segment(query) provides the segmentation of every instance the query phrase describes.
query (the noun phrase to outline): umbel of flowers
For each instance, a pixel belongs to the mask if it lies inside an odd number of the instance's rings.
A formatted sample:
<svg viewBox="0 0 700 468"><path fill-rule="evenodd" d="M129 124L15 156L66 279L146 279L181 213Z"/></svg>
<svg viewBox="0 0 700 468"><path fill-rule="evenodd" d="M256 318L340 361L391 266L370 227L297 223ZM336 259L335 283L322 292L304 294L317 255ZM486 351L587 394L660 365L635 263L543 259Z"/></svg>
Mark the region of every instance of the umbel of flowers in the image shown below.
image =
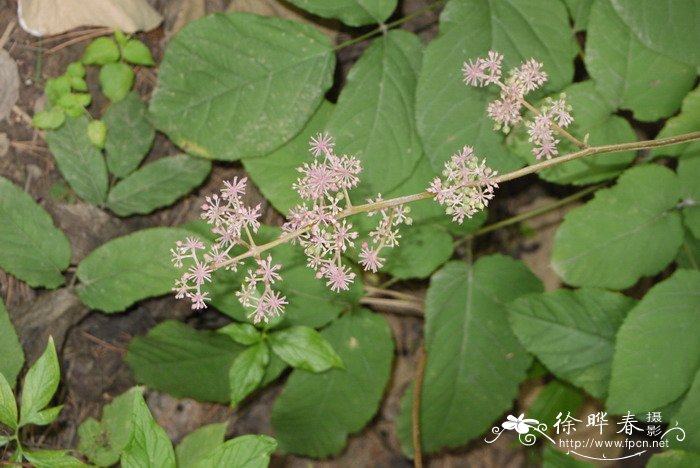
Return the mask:
<svg viewBox="0 0 700 468"><path fill-rule="evenodd" d="M527 123L530 140L535 146L532 150L537 159L545 158L550 159L558 154L557 144L561 141L555 138L554 130L570 138L563 129L572 123L571 108L566 102L564 93L556 100L548 98L543 106L538 110L529 105L524 99L527 94L541 87L547 80L547 74L542 70L543 64L531 58L509 72L508 77L504 80L502 76L502 67L503 55L493 50L488 52L487 57L465 62L462 69L465 84L477 87L483 87L493 84L500 88L500 97L488 105L487 110L489 116L495 123L495 128L507 133L516 124L522 120L521 111L523 106L529 108L535 115L534 120Z"/></svg>

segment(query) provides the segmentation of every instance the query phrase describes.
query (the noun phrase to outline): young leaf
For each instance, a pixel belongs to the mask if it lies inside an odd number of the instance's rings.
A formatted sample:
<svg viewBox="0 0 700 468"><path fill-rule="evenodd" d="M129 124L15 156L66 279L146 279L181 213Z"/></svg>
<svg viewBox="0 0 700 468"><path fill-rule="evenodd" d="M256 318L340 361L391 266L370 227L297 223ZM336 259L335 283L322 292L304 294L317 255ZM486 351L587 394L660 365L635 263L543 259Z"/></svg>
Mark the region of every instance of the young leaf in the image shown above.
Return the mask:
<svg viewBox="0 0 700 468"><path fill-rule="evenodd" d="M0 251L0 267L33 287L55 288L65 282L61 272L69 266L71 251L69 242L64 233L54 226L50 215L25 192L6 179L0 176L0 241L4 247Z"/></svg>
<svg viewBox="0 0 700 468"><path fill-rule="evenodd" d="M86 73L84 65L80 62L72 62L67 66L65 75L69 77L80 78L84 78Z"/></svg>
<svg viewBox="0 0 700 468"><path fill-rule="evenodd" d="M218 332L228 336L239 344L246 346L250 346L261 341L262 337L261 333L254 326L249 323L232 323L217 330Z"/></svg>
<svg viewBox="0 0 700 468"><path fill-rule="evenodd" d="M519 385L531 363L531 358L512 333L508 324L506 304L524 294L542 292L542 284L525 265L508 257L494 255L480 258L473 266L458 262L450 262L432 276L425 304L425 343L427 357L422 392L420 421L423 451L434 452L442 448L462 445L487 429L498 416L512 406ZM404 452L411 453L411 393L404 400L399 418L399 435Z"/></svg>
<svg viewBox="0 0 700 468"><path fill-rule="evenodd" d="M508 306L511 326L522 345L558 377L584 389L596 398L604 398L607 392L610 376L616 333L628 311L635 305L635 301L621 294L595 289L582 289L574 291L560 289L553 292L521 297Z"/></svg>
<svg viewBox="0 0 700 468"><path fill-rule="evenodd" d="M636 167L625 172L613 188L596 191L594 199L583 206L570 211L557 231L553 246L552 267L563 280L572 285L623 289L632 285L642 276L656 274L673 260L682 241L683 233L679 215L674 209L680 197L680 185L675 174L665 167L648 165ZM649 249L649 245L654 245L655 249Z"/></svg>
<svg viewBox="0 0 700 468"><path fill-rule="evenodd" d="M607 407L610 412L620 414L629 411L636 413L649 411L672 402L685 393L700 368L700 322L698 314L700 310L700 271L678 270L669 278L655 285L629 314L620 328L617 337Z"/></svg>
<svg viewBox="0 0 700 468"><path fill-rule="evenodd" d="M104 65L109 64L118 60L120 55L118 46L112 38L108 37L101 37L94 40L87 46L81 59L81 63L89 65Z"/></svg>
<svg viewBox="0 0 700 468"><path fill-rule="evenodd" d="M147 214L158 208L170 205L202 183L211 170L211 163L197 158L193 158L184 154L163 158L148 164L134 172L115 185L110 192L107 201L107 207L120 216L128 216L134 214Z"/></svg>
<svg viewBox="0 0 700 468"><path fill-rule="evenodd" d="M160 68L158 85L151 101L151 111L157 127L162 130L178 145L189 153L208 158L230 160L263 155L278 147L298 133L318 106L332 83L335 55L328 38L310 26L277 18L257 16L244 13L232 13L224 15L212 15L188 24L170 41Z"/></svg>
<svg viewBox="0 0 700 468"><path fill-rule="evenodd" d="M683 100L680 113L666 121L663 128L655 138L659 139L696 131L700 128L700 85L687 94ZM658 148L651 150L651 156L657 156L665 155L676 156L692 151L700 150L700 143L695 142Z"/></svg>
<svg viewBox="0 0 700 468"><path fill-rule="evenodd" d="M272 423L281 448L284 452L321 458L339 453L345 446L348 435L360 431L376 412L389 378L394 348L390 330L384 318L366 310L360 309L344 315L321 333L336 351L344 364L343 369L332 369L323 373L313 373L299 369L293 371L273 408Z"/></svg>
<svg viewBox="0 0 700 468"><path fill-rule="evenodd" d="M175 449L176 459L178 467L194 467L199 462L203 460L221 445L223 444L226 432L227 423L218 423L204 426L185 436Z"/></svg>
<svg viewBox="0 0 700 468"><path fill-rule="evenodd" d="M653 51L643 44L632 32L622 19L610 0L596 1L591 11L587 35L585 61L587 70L595 81L600 92L616 107L632 110L636 119L647 121L652 121L672 115L679 107L682 99L695 83L697 74L695 67L680 62L666 54Z"/></svg>
<svg viewBox="0 0 700 468"><path fill-rule="evenodd" d="M333 367L342 368L343 362L328 341L317 331L308 327L296 326L270 334L268 339L273 352L286 362L293 367L313 372L323 372Z"/></svg>
<svg viewBox="0 0 700 468"><path fill-rule="evenodd" d="M9 427L13 430L17 430L18 422L17 406L16 404L15 397L9 384L4 375L0 372L0 424L3 424Z"/></svg>
<svg viewBox="0 0 700 468"><path fill-rule="evenodd" d="M243 348L229 338L218 333L209 331L197 331L179 322L166 321L153 328L146 336L133 339L130 343L126 361L134 374L137 381L155 389L165 391L177 397L188 397L202 401L229 402L229 382L228 373L232 363L241 352Z"/></svg>
<svg viewBox="0 0 700 468"><path fill-rule="evenodd" d="M58 100L63 96L71 92L70 79L66 76L59 76L59 77L48 79L46 83L44 91L51 104L57 104Z"/></svg>
<svg viewBox="0 0 700 468"><path fill-rule="evenodd" d="M391 16L397 5L397 0L335 0L331 2L324 0L290 0L290 2L298 7L316 15L326 18L335 18L348 25L356 27L372 24L382 23Z"/></svg>
<svg viewBox="0 0 700 468"><path fill-rule="evenodd" d="M110 172L118 178L123 178L136 169L147 154L154 140L155 131L148 119L146 107L136 92L131 92L122 100L111 105L102 118L109 130L105 145L106 161Z"/></svg>
<svg viewBox="0 0 700 468"><path fill-rule="evenodd" d="M88 125L87 131L90 142L100 149L104 148L105 143L107 135L107 128L104 122L100 120L92 120Z"/></svg>
<svg viewBox="0 0 700 468"><path fill-rule="evenodd" d="M230 440L217 448L208 456L195 465L194 468L223 467L250 468L265 468L269 465L270 457L277 447L277 443L273 438L263 435L245 435Z"/></svg>
<svg viewBox="0 0 700 468"><path fill-rule="evenodd" d="M66 112L74 111L81 115L84 111L85 107L89 106L92 98L90 94L84 93L71 93L73 92L62 95L57 102L57 106L59 106L66 110Z"/></svg>
<svg viewBox="0 0 700 468"><path fill-rule="evenodd" d="M69 455L67 450L40 450L38 451L24 451L23 455L35 468L77 468L90 467L87 465L76 458Z"/></svg>
<svg viewBox="0 0 700 468"><path fill-rule="evenodd" d="M173 266L168 257L167 250L177 241L192 234L188 231L172 228L150 228L111 240L97 248L81 261L76 273L80 283L76 290L82 302L92 308L110 313L122 311L139 300L165 294L171 291L175 281L181 274L179 270Z"/></svg>
<svg viewBox="0 0 700 468"><path fill-rule="evenodd" d="M71 187L79 197L93 204L100 204L105 200L108 186L107 173L104 159L98 149L90 143L88 136L88 119L84 116L68 119L62 127L56 130L47 132L46 137L48 145L61 173Z"/></svg>
<svg viewBox="0 0 700 468"><path fill-rule="evenodd" d="M232 407L237 405L247 396L258 387L263 378L270 356L268 347L265 343L261 342L247 348L236 357L231 365L228 373L230 390L230 404Z"/></svg>
<svg viewBox="0 0 700 468"><path fill-rule="evenodd" d="M42 129L55 129L60 127L66 121L65 113L61 107L53 107L49 110L40 112L34 115L32 119L32 125L37 128Z"/></svg>
<svg viewBox="0 0 700 468"><path fill-rule="evenodd" d="M29 424L33 424L43 421L44 417L38 414L49 403L57 390L60 379L60 373L58 359L53 339L50 337L45 350L39 358L30 368L25 377L22 390L22 402L21 406L19 427Z"/></svg>
<svg viewBox="0 0 700 468"><path fill-rule="evenodd" d="M125 98L129 93L133 85L135 77L133 70L129 65L122 63L109 63L101 68L99 75L99 79L102 92L111 102L118 102Z"/></svg>
<svg viewBox="0 0 700 468"><path fill-rule="evenodd" d="M132 427L130 439L124 450L121 459L121 467L126 468L156 467L161 468L176 468L175 455L172 444L166 432L154 420L141 394L137 393L133 404Z"/></svg>
<svg viewBox="0 0 700 468"><path fill-rule="evenodd" d="M72 76L68 76L69 81L72 89L73 90L85 93L89 92L88 91L88 87L86 81L82 78Z"/></svg>
<svg viewBox="0 0 700 468"><path fill-rule="evenodd" d="M133 39L129 39L122 48L122 55L123 59L134 64L148 66L152 66L156 64L147 46L139 40Z"/></svg>
<svg viewBox="0 0 700 468"><path fill-rule="evenodd" d="M134 403L143 390L139 387L134 387L116 398L104 407L101 422L89 417L78 429L79 441L78 450L85 455L93 462L101 466L110 466L118 462L122 452L130 440L132 423L132 418Z"/></svg>
<svg viewBox="0 0 700 468"><path fill-rule="evenodd" d="M677 168L677 172L681 185L682 200L685 205L682 210L684 223L696 238L700 239L700 184L697 183L700 178L700 151L682 155Z"/></svg>
<svg viewBox="0 0 700 468"><path fill-rule="evenodd" d="M493 130L493 123L486 114L486 105L496 97L491 90L466 87L462 81L460 70L466 60L485 55L490 48L504 54L504 70L509 69L532 57L544 63L544 68L550 79L547 89L558 90L571 83L573 76L573 60L578 50L569 24L567 11L562 3L545 0L507 0L495 2L484 0L466 2L448 2L441 15L440 35L426 47L416 95L416 123L424 148L435 173L441 173L445 162L465 144L474 146L477 153L486 157L488 166L500 172L510 171L522 166L522 160L505 150L502 136ZM542 34L546 34L547 40L542 41Z"/></svg>
<svg viewBox="0 0 700 468"><path fill-rule="evenodd" d="M327 125L329 132L335 137L338 151L357 156L363 164L362 183L358 188L365 196L373 196L377 193L385 193L395 188L411 175L422 154L422 149L414 121L415 107L414 99L422 52L422 45L418 37L405 31L395 30L375 40L351 69L332 116Z"/></svg>
<svg viewBox="0 0 700 468"><path fill-rule="evenodd" d="M24 364L24 352L12 323L2 300L0 298L0 356L3 356L0 360L0 373L6 378L10 385L13 388L18 375Z"/></svg>

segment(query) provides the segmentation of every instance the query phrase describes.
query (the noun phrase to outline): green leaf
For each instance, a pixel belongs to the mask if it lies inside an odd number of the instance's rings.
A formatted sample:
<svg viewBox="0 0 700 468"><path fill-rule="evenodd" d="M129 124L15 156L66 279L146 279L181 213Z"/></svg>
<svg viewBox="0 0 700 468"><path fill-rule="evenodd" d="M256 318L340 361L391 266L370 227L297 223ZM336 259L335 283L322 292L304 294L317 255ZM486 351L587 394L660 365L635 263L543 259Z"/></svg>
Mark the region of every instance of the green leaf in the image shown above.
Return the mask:
<svg viewBox="0 0 700 468"><path fill-rule="evenodd" d="M227 427L227 423L219 423L204 426L185 436L175 449L176 459L178 467L194 467L199 462L205 458L221 445L223 445Z"/></svg>
<svg viewBox="0 0 700 468"><path fill-rule="evenodd" d="M104 148L106 140L107 134L107 127L103 121L99 120L92 120L88 125L87 131L90 142L100 149Z"/></svg>
<svg viewBox="0 0 700 468"><path fill-rule="evenodd" d="M337 317L340 313L358 303L363 293L363 286L359 274L348 291L338 293L331 291L324 282L317 279L314 271L306 266L306 256L298 246L284 244L275 248L272 254L274 262L282 264L283 268L280 272L284 278L277 288L289 303L280 320L271 325L275 327L300 325L316 328L321 327ZM243 308L234 293L239 290L248 268L239 267L238 272L220 271L214 274L212 283L205 288L210 294L212 306L240 322L249 321L247 317L250 311ZM268 242L280 237L281 230L262 225L255 242Z"/></svg>
<svg viewBox="0 0 700 468"><path fill-rule="evenodd" d="M67 66L65 75L69 77L78 78L84 78L86 73L84 65L80 62L72 62Z"/></svg>
<svg viewBox="0 0 700 468"><path fill-rule="evenodd" d="M42 426L51 424L58 417L64 406L60 405L55 407L45 409L35 414L32 418L25 422L25 424L30 424Z"/></svg>
<svg viewBox="0 0 700 468"><path fill-rule="evenodd" d="M92 41L86 48L81 60L83 64L94 65L104 65L109 64L118 60L120 55L118 46L112 38L108 37L101 37Z"/></svg>
<svg viewBox="0 0 700 468"><path fill-rule="evenodd" d="M680 445L673 435L669 434L668 438L673 445L697 452L700 451L700 370L698 370L693 380L689 390L680 407L669 423L673 421L685 431L686 436ZM669 424L672 428L675 424Z"/></svg>
<svg viewBox="0 0 700 468"><path fill-rule="evenodd" d="M648 468L683 468L696 467L700 466L700 454L692 452L688 452L679 450L671 450L659 453L653 455L646 466Z"/></svg>
<svg viewBox="0 0 700 468"><path fill-rule="evenodd" d="M6 445L10 442L10 437L8 436L0 436L0 447L2 447Z"/></svg>
<svg viewBox="0 0 700 468"><path fill-rule="evenodd" d="M558 450L549 445L546 445L543 450L543 461L542 468L593 468L596 466L591 463L580 461L571 454L569 453Z"/></svg>
<svg viewBox="0 0 700 468"><path fill-rule="evenodd" d="M134 374L137 381L155 389L167 392L176 397L188 397L203 401L211 401L224 403L229 401L229 383L228 372L231 365L243 348L227 337L215 332L195 330L179 322L166 321L153 328L146 336L133 339L130 343L126 361Z"/></svg>
<svg viewBox="0 0 700 468"><path fill-rule="evenodd" d="M131 434L133 408L137 397L142 394L143 389L139 387L134 387L116 398L104 407L101 422L90 417L78 427L79 442L78 450L87 456L89 460L101 466L109 466L118 462L122 452L129 442Z"/></svg>
<svg viewBox="0 0 700 468"><path fill-rule="evenodd" d="M299 195L292 187L299 177L296 168L312 161L313 157L309 152L309 138L324 131L335 107L334 103L324 100L299 134L285 144L264 157L244 159L243 164L247 173L266 198L280 213L287 214L289 210L301 202Z"/></svg>
<svg viewBox="0 0 700 468"><path fill-rule="evenodd" d="M522 345L558 377L582 388L596 398L604 398L607 392L610 376L616 333L628 311L635 305L635 301L621 294L595 289L565 290L561 289L553 292L521 297L509 305L511 327Z"/></svg>
<svg viewBox="0 0 700 468"><path fill-rule="evenodd" d="M7 179L0 177L0 237L3 247L0 251L0 267L33 287L55 288L65 282L61 272L69 266L71 254L70 244L64 233L55 227L49 214L32 199L30 195L17 187Z"/></svg>
<svg viewBox="0 0 700 468"><path fill-rule="evenodd" d="M332 369L323 373L313 373L299 369L293 371L273 407L272 422L280 448L284 452L320 458L339 453L344 448L348 435L362 429L377 411L390 375L394 349L391 332L384 318L362 309L344 315L321 333L336 351L344 364L344 369Z"/></svg>
<svg viewBox="0 0 700 468"><path fill-rule="evenodd" d="M122 63L110 63L102 67L99 74L99 81L102 92L110 101L115 102L123 100L129 93L134 83L135 75L132 69L129 65Z"/></svg>
<svg viewBox="0 0 700 468"><path fill-rule="evenodd" d="M564 90L568 103L572 105L575 121L567 131L582 138L585 134L589 135L589 144L594 145L632 142L636 140L636 134L627 120L614 114L615 110L596 89L593 80L573 84ZM611 179L619 175L633 160L636 154L632 151L597 155L575 160L538 172L538 176L549 182L564 184L585 185ZM524 127L520 127L508 138L509 146L531 165L541 162L531 152L533 146ZM560 154L565 154L579 150L573 144L561 137L562 142L558 145Z"/></svg>
<svg viewBox="0 0 700 468"><path fill-rule="evenodd" d="M59 76L59 77L48 79L45 86L45 93L51 104L56 104L61 97L71 92L71 86L69 77L63 76Z"/></svg>
<svg viewBox="0 0 700 468"><path fill-rule="evenodd" d="M697 316L700 311L700 271L678 270L669 278L654 286L628 315L618 332L607 406L612 413L622 413L629 411L636 413L653 410L669 403L681 396L687 390L700 367L700 321Z"/></svg>
<svg viewBox="0 0 700 468"><path fill-rule="evenodd" d="M149 66L154 66L155 62L147 46L142 41L135 39L129 39L122 48L122 55L123 59L134 64Z"/></svg>
<svg viewBox="0 0 700 468"><path fill-rule="evenodd" d="M105 146L107 166L112 174L119 178L123 178L136 169L147 154L153 142L156 132L147 117L147 109L136 92L131 92L122 101L112 104L104 114L103 119L109 130Z"/></svg>
<svg viewBox="0 0 700 468"><path fill-rule="evenodd" d="M92 99L90 94L84 93L68 93L61 96L57 101L57 105L68 111L72 110L76 111L78 115L82 115L85 107L89 106Z"/></svg>
<svg viewBox="0 0 700 468"><path fill-rule="evenodd" d="M51 400L57 390L60 379L60 373L58 359L55 348L53 338L49 337L47 346L42 354L30 368L25 376L22 391L22 399L19 427L42 420L42 416L37 416L40 412Z"/></svg>
<svg viewBox="0 0 700 468"><path fill-rule="evenodd" d="M465 61L486 55L490 48L505 54L504 69L509 69L532 57L544 63L544 69L551 78L546 90L558 90L571 83L573 76L573 59L578 51L568 23L568 15L563 3L544 0L504 0L496 2L485 0L467 0L447 3L441 17L440 35L427 46L418 84L416 102L416 120L423 147L436 173L441 173L445 162L465 145L475 146L475 153L486 159L488 165L499 172L509 172L522 166L521 160L508 152L502 144L503 135L493 129L493 122L486 116L487 103L496 98L495 89L479 89L464 85L460 69Z"/></svg>
<svg viewBox="0 0 700 468"><path fill-rule="evenodd" d="M674 208L680 197L679 183L674 173L664 167L652 165L634 167L624 173L613 188L597 191L593 200L583 206L571 210L565 217L555 236L552 258L552 267L566 283L577 286L589 286L622 289L632 286L641 276L656 274L673 260L682 241L683 233L679 215Z"/></svg>
<svg viewBox="0 0 700 468"><path fill-rule="evenodd" d="M498 416L511 407L518 391L518 385L525 375L532 360L509 329L506 304L526 293L542 292L542 284L522 263L505 256L494 255L480 258L474 265L457 262L450 262L432 276L425 303L425 343L427 357L422 392L420 421L423 451L434 452L442 448L460 446L483 432ZM405 453L411 453L411 392L404 399L398 422L400 440Z"/></svg>
<svg viewBox="0 0 700 468"><path fill-rule="evenodd" d="M25 356L14 327L12 323L2 300L0 298L0 355L2 358L0 361L0 373L6 378L10 385L10 387L14 387L16 379L24 364Z"/></svg>
<svg viewBox="0 0 700 468"><path fill-rule="evenodd" d="M574 31L577 32L587 29L590 13L594 0L565 0L564 2L566 5L574 24Z"/></svg>
<svg viewBox="0 0 700 468"><path fill-rule="evenodd" d="M653 51L640 42L621 18L609 0L603 0L595 3L591 11L587 35L585 61L587 70L596 82L599 91L616 107L632 110L636 119L644 121L652 121L672 115L679 107L682 99L695 83L697 74L695 68L680 62L667 55Z"/></svg>
<svg viewBox="0 0 700 468"><path fill-rule="evenodd" d="M90 143L88 136L88 119L84 116L68 119L61 128L46 133L46 139L50 150L56 161L61 173L71 187L79 197L93 204L100 204L106 199L108 185L107 172L104 159L98 149Z"/></svg>
<svg viewBox="0 0 700 468"><path fill-rule="evenodd" d="M697 238L686 229L686 231L682 245L675 260L679 268L692 269L700 271L700 238Z"/></svg>
<svg viewBox="0 0 700 468"><path fill-rule="evenodd" d="M218 332L228 336L239 344L246 346L254 345L262 340L262 334L254 326L249 323L232 323L217 330Z"/></svg>
<svg viewBox="0 0 700 468"><path fill-rule="evenodd" d="M585 399L584 394L579 390L559 380L555 379L546 384L537 395L535 400L530 405L527 411L527 417L543 422L555 421L558 413L567 413L576 414ZM550 432L554 429L550 425Z"/></svg>
<svg viewBox="0 0 700 468"><path fill-rule="evenodd" d="M182 272L173 266L167 251L179 240L184 239L192 233L183 229L169 228L150 228L114 239L100 246L83 259L79 265L76 273L81 284L75 289L82 302L92 308L110 313L123 311L139 300L169 293L172 289L176 279L180 277Z"/></svg>
<svg viewBox="0 0 700 468"><path fill-rule="evenodd" d="M87 93L88 91L88 87L86 81L82 78L78 77L70 76L68 77L70 84L70 85L73 90L82 92Z"/></svg>
<svg viewBox="0 0 700 468"><path fill-rule="evenodd" d="M684 223L696 238L700 239L700 184L697 183L700 178L700 151L694 153L684 155L680 160L677 169L677 173L680 180L682 197L684 206L682 209Z"/></svg>
<svg viewBox="0 0 700 468"><path fill-rule="evenodd" d="M171 205L177 200L201 184L210 172L211 168L210 162L188 156L183 154L159 159L140 168L115 185L108 195L107 206L119 216L128 216L134 214L147 214L159 208Z"/></svg>
<svg viewBox="0 0 700 468"><path fill-rule="evenodd" d="M616 11L637 38L649 48L674 58L679 61L695 66L700 65L700 52L696 46L700 41L700 32L697 27L698 10L700 12L700 2L693 0L678 1L672 0L616 0L612 3Z"/></svg>
<svg viewBox="0 0 700 468"><path fill-rule="evenodd" d="M68 454L69 450L42 450L38 451L22 451L23 456L37 468L80 468L89 466Z"/></svg>
<svg viewBox="0 0 700 468"><path fill-rule="evenodd" d="M329 132L336 140L337 151L344 154L352 154L361 160L363 168L362 183L355 191L370 196L392 190L411 175L422 153L420 142L414 121L415 107L414 99L422 52L422 45L418 37L405 31L395 30L376 39L351 69L332 116L327 125Z"/></svg>
<svg viewBox="0 0 700 468"><path fill-rule="evenodd" d="M55 129L60 127L66 120L65 114L62 108L58 107L54 107L49 110L40 112L34 115L32 119L32 125L37 128L42 129Z"/></svg>
<svg viewBox="0 0 700 468"><path fill-rule="evenodd" d="M4 375L0 372L0 424L3 424L16 431L18 424L18 418L16 401L10 385Z"/></svg>
<svg viewBox="0 0 700 468"><path fill-rule="evenodd" d="M124 46L129 39L129 37L120 30L115 28L114 33L114 37L117 43L120 47L120 48L124 47Z"/></svg>
<svg viewBox="0 0 700 468"><path fill-rule="evenodd" d="M261 342L247 348L236 357L231 365L228 372L230 391L230 404L232 407L238 405L241 401L258 387L262 380L270 358L269 348L265 343Z"/></svg>
<svg viewBox="0 0 700 468"><path fill-rule="evenodd" d="M335 0L331 2L324 0L290 0L290 2L298 7L316 15L326 18L332 18L337 19L350 26L362 26L370 24L382 23L389 18L396 8L397 4L397 0Z"/></svg>
<svg viewBox="0 0 700 468"><path fill-rule="evenodd" d="M266 154L283 144L299 132L318 106L332 84L335 56L328 38L310 26L278 18L264 17L243 13L212 15L188 24L169 43L159 71L159 79L150 107L156 127L165 132L176 144L192 154L212 159L232 160Z"/></svg>
<svg viewBox="0 0 700 468"><path fill-rule="evenodd" d="M293 367L313 372L323 372L333 367L342 368L343 362L328 341L317 331L308 327L297 326L269 334L268 340L273 352L286 362Z"/></svg>
<svg viewBox="0 0 700 468"><path fill-rule="evenodd" d="M270 457L277 447L277 443L273 438L263 435L244 435L228 441L214 450L209 456L200 461L197 465L192 465L196 468L223 467L250 468L265 468L269 465Z"/></svg>
<svg viewBox="0 0 700 468"><path fill-rule="evenodd" d="M697 131L700 127L700 87L697 87L686 95L681 106L681 110L679 114L667 120L663 128L656 137L657 139L680 135L686 133ZM675 156L680 155L691 150L700 150L700 143L695 142L652 149L650 154L654 157L664 155Z"/></svg>
<svg viewBox="0 0 700 468"><path fill-rule="evenodd" d="M165 430L158 425L153 418L141 394L137 393L133 404L132 427L130 439L121 457L121 467L126 468L158 467L163 468L176 468L175 455L172 444Z"/></svg>

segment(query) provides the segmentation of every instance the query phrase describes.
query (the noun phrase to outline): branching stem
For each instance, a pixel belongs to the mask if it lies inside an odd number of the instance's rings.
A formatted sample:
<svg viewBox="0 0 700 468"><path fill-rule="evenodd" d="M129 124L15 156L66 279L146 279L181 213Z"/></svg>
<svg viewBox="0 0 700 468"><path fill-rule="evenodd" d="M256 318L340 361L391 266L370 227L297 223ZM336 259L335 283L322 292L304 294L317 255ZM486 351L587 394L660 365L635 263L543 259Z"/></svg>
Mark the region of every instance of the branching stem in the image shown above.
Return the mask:
<svg viewBox="0 0 700 468"><path fill-rule="evenodd" d="M566 155L541 162L527 167L494 177L493 181L499 184L526 176L554 166L578 159L595 155L647 149L669 146L700 140L700 131L654 140L648 140L626 143L595 146L591 146ZM434 194L427 192L418 193L372 203L348 207L336 215L336 219L339 220L353 215L390 208L422 200L433 198ZM313 227L309 225L286 234L270 242L260 245L255 248L233 258L214 265L215 269L237 264L238 262L295 239ZM471 186L479 185L479 180L471 182Z"/></svg>

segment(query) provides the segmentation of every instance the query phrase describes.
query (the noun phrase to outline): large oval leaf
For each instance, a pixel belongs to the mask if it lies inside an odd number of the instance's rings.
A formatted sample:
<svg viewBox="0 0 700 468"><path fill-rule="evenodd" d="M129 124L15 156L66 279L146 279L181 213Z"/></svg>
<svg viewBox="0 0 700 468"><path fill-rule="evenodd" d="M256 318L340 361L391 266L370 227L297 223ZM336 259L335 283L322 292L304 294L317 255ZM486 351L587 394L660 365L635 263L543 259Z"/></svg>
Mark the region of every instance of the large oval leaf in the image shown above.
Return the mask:
<svg viewBox="0 0 700 468"><path fill-rule="evenodd" d="M105 146L106 160L109 171L117 177L123 178L136 169L147 154L153 142L155 131L147 116L147 108L136 92L131 92L125 99L111 105L104 115L103 120L108 128L107 138Z"/></svg>
<svg viewBox="0 0 700 468"><path fill-rule="evenodd" d="M510 321L515 334L526 349L533 354L551 371L558 377L581 387L595 397L602 398L606 395L609 383L616 333L626 314L635 304L634 300L621 294L595 289L584 289L573 291L561 289L553 292L519 298L508 307L510 311Z"/></svg>
<svg viewBox="0 0 700 468"><path fill-rule="evenodd" d="M33 287L55 288L65 282L61 272L69 266L71 254L70 244L64 233L55 227L49 214L26 193L7 179L0 177L0 242L3 246L0 250L0 267Z"/></svg>
<svg viewBox="0 0 700 468"><path fill-rule="evenodd" d="M336 151L357 156L363 163L362 183L357 190L369 196L378 192L385 193L395 188L409 177L421 156L422 151L414 120L414 99L421 58L422 45L417 36L403 31L392 31L375 40L353 67L348 75L347 84L341 93L335 110L327 126L337 142Z"/></svg>
<svg viewBox="0 0 700 468"><path fill-rule="evenodd" d="M489 166L501 172L517 169L523 164L518 158L508 153L502 144L502 134L493 130L493 123L486 115L487 102L495 98L493 90L472 88L464 85L460 70L464 61L485 55L491 48L505 54L504 66L506 70L532 57L544 63L544 68L550 77L549 90L560 89L571 82L573 75L573 59L576 53L576 46L569 26L567 11L561 3L544 0L513 1L464 0L449 2L441 16L441 35L431 42L425 53L417 90L416 119L423 146L435 172L441 172L445 161L465 145L475 146L477 154L486 158Z"/></svg>
<svg viewBox="0 0 700 468"><path fill-rule="evenodd" d="M654 286L628 315L618 332L607 406L610 412L623 414L629 411L640 413L664 406L682 396L690 386L700 366L700 271L679 270L670 278Z"/></svg>
<svg viewBox="0 0 700 468"><path fill-rule="evenodd" d="M105 201L108 188L108 181L106 164L101 152L90 142L87 131L88 119L84 116L76 118L68 118L62 127L56 130L48 131L45 139L61 173L71 187L79 197L93 204L99 204Z"/></svg>
<svg viewBox="0 0 700 468"><path fill-rule="evenodd" d="M632 285L642 276L656 274L673 260L682 242L683 233L679 214L674 209L680 197L680 183L675 174L665 167L648 165L636 167L625 172L614 188L597 191L594 199L583 206L570 211L557 231L553 245L552 265L557 274L567 283L578 286L590 286L623 289Z"/></svg>
<svg viewBox="0 0 700 468"><path fill-rule="evenodd" d="M700 85L687 94L683 100L680 113L666 121L663 128L656 137L657 139L669 137L700 130ZM694 142L664 147L656 148L651 151L652 156L670 155L675 156L690 152L700 151L700 142L694 140Z"/></svg>
<svg viewBox="0 0 700 468"><path fill-rule="evenodd" d="M76 274L81 283L76 289L82 302L92 308L110 313L122 311L141 299L162 295L171 291L177 278L183 273L174 267L170 259L169 251L175 242L193 234L189 231L172 228L153 228L136 232L110 241L91 252L79 265Z"/></svg>
<svg viewBox="0 0 700 468"><path fill-rule="evenodd" d="M290 0L291 3L307 11L326 18L335 18L350 26L360 26L377 23L381 23L387 19L396 8L397 0L335 0L331 1L325 0Z"/></svg>
<svg viewBox="0 0 700 468"><path fill-rule="evenodd" d="M682 99L695 83L697 73L694 67L684 64L669 56L652 50L640 42L621 18L609 0L602 0L595 3L591 11L587 35L585 60L587 70L597 83L598 88L615 107L630 109L638 120L651 121L672 115L679 107Z"/></svg>
<svg viewBox="0 0 700 468"><path fill-rule="evenodd" d="M110 209L120 216L126 216L137 213L146 214L164 206L168 206L201 184L211 170L211 162L184 155L179 155L160 159L143 167L116 184L109 194L107 204Z"/></svg>
<svg viewBox="0 0 700 468"><path fill-rule="evenodd" d="M370 420L377 410L389 378L394 348L390 330L384 318L364 310L358 310L347 314L330 325L322 334L337 352L344 364L344 369L334 369L319 374L297 369L291 375L273 408L272 423L281 449L285 452L321 458L339 453L345 446L348 435L358 431Z"/></svg>
<svg viewBox="0 0 700 468"><path fill-rule="evenodd" d="M150 107L156 126L189 153L208 158L230 160L263 155L280 146L300 130L319 105L326 90L331 86L335 57L328 39L310 26L278 18L262 17L245 13L214 14L189 24L170 41L160 68L159 79Z"/></svg>
<svg viewBox="0 0 700 468"><path fill-rule="evenodd" d="M486 430L493 420L510 407L517 395L519 384L524 378L532 359L510 330L506 304L524 294L542 292L542 283L520 262L504 256L496 255L481 258L473 265L452 261L432 276L426 299L426 314L425 343L427 358L422 390L420 424L423 451L434 452L442 448L460 446ZM399 434L403 448L411 454L411 405L412 393L404 398L399 419Z"/></svg>

